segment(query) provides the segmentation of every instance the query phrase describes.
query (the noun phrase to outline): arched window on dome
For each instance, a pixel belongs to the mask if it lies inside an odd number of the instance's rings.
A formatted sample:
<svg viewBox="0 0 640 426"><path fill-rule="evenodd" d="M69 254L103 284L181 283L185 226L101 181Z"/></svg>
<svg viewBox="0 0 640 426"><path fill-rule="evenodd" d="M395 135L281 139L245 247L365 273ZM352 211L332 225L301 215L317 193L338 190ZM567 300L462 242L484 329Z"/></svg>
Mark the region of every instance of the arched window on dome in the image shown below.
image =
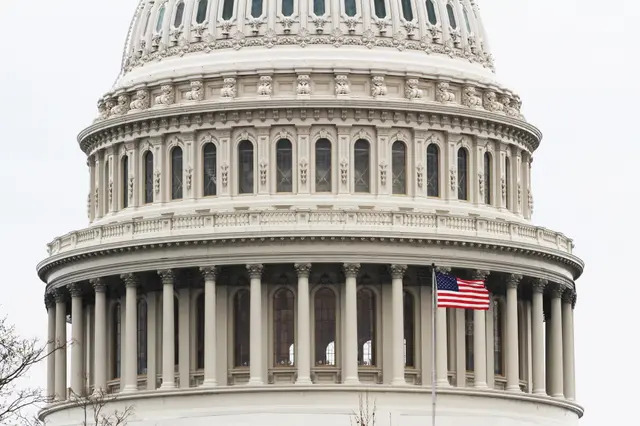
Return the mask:
<svg viewBox="0 0 640 426"><path fill-rule="evenodd" d="M112 336L112 377L116 379L120 378L122 373L121 369L122 349L122 312L120 303L116 303L112 309L112 325L113 329Z"/></svg>
<svg viewBox="0 0 640 426"><path fill-rule="evenodd" d="M381 18L381 19L386 17L387 16L386 5L386 0L374 0L374 9L376 17Z"/></svg>
<svg viewBox="0 0 640 426"><path fill-rule="evenodd" d="M474 342L474 311L469 309L464 310L465 330L465 366L467 372L474 372Z"/></svg>
<svg viewBox="0 0 640 426"><path fill-rule="evenodd" d="M457 157L458 187L458 200L468 200L468 151L464 148L459 148Z"/></svg>
<svg viewBox="0 0 640 426"><path fill-rule="evenodd" d="M176 9L174 17L173 26L174 28L178 28L182 26L184 17L185 5L184 1L180 1L176 7Z"/></svg>
<svg viewBox="0 0 640 426"><path fill-rule="evenodd" d="M471 26L467 10L467 8L463 6L463 16L464 18L467 31L468 34L470 34L473 32Z"/></svg>
<svg viewBox="0 0 640 426"><path fill-rule="evenodd" d="M154 193L154 165L153 154L151 151L147 151L144 156L144 178L145 196L144 200L146 204L153 203Z"/></svg>
<svg viewBox="0 0 640 426"><path fill-rule="evenodd" d="M315 145L315 192L332 192L332 151L331 142L326 139L319 139Z"/></svg>
<svg viewBox="0 0 640 426"><path fill-rule="evenodd" d="M377 361L376 352L376 323L377 319L376 308L376 298L374 293L371 289L363 288L357 292L357 325L358 331L357 335L358 343L358 364L362 366L375 366Z"/></svg>
<svg viewBox="0 0 640 426"><path fill-rule="evenodd" d="M344 4L345 14L348 16L352 17L356 15L357 13L357 8L356 1L354 0L344 0Z"/></svg>
<svg viewBox="0 0 640 426"><path fill-rule="evenodd" d="M294 0L282 0L281 7L281 11L283 16L292 16L294 12Z"/></svg>
<svg viewBox="0 0 640 426"><path fill-rule="evenodd" d="M511 208L511 166L509 157L505 157L505 190L506 198L505 196L506 203L506 207L507 209Z"/></svg>
<svg viewBox="0 0 640 426"><path fill-rule="evenodd" d="M425 2L427 13L428 20L431 25L435 25L438 23L438 19L435 7L433 0L426 0Z"/></svg>
<svg viewBox="0 0 640 426"><path fill-rule="evenodd" d="M149 25L151 20L152 11L150 10L149 10L145 18L144 30L142 34L142 35L143 40L147 34L149 29Z"/></svg>
<svg viewBox="0 0 640 426"><path fill-rule="evenodd" d="M450 26L453 30L457 29L457 22L452 3L448 3L446 7L448 17Z"/></svg>
<svg viewBox="0 0 640 426"><path fill-rule="evenodd" d="M280 139L276 145L276 192L293 192L293 185L292 164L293 160L292 145L290 141L286 139Z"/></svg>
<svg viewBox="0 0 640 426"><path fill-rule="evenodd" d="M403 17L406 21L413 21L414 17L413 13L411 0L401 0L402 11Z"/></svg>
<svg viewBox="0 0 640 426"><path fill-rule="evenodd" d="M273 295L273 330L274 334L273 345L273 351L274 366L293 366L295 363L295 351L294 347L295 339L294 295L292 291L286 288L281 288Z"/></svg>
<svg viewBox="0 0 640 426"><path fill-rule="evenodd" d="M254 192L254 151L253 144L247 140L242 140L238 146L238 194L249 194Z"/></svg>
<svg viewBox="0 0 640 426"><path fill-rule="evenodd" d="M502 308L502 304L498 298L494 298L493 303L493 318L494 362L494 374L500 376L504 376L505 371L504 366L503 340L504 334L504 313Z"/></svg>
<svg viewBox="0 0 640 426"><path fill-rule="evenodd" d="M225 20L229 20L233 17L235 2L235 0L223 0L222 19Z"/></svg>
<svg viewBox="0 0 640 426"><path fill-rule="evenodd" d="M392 146L392 193L396 195L406 195L407 191L407 182L406 173L407 167L406 163L407 159L406 150L406 144L401 141L396 141Z"/></svg>
<svg viewBox="0 0 640 426"><path fill-rule="evenodd" d="M336 322L336 296L334 291L328 287L324 287L315 292L314 305L314 315L315 331L314 335L315 341L315 366L336 366L335 360Z"/></svg>
<svg viewBox="0 0 640 426"><path fill-rule="evenodd" d="M325 1L327 0L314 0L313 5L313 11L314 15L319 16L324 16L326 12L326 8Z"/></svg>
<svg viewBox="0 0 640 426"><path fill-rule="evenodd" d="M128 207L129 201L129 178L128 174L129 170L128 171L129 165L128 156L124 155L121 160L121 204L123 209Z"/></svg>
<svg viewBox="0 0 640 426"><path fill-rule="evenodd" d="M427 195L431 197L440 197L439 190L440 185L439 182L439 147L433 143L428 146L427 151L427 168L426 172L427 186Z"/></svg>
<svg viewBox="0 0 640 426"><path fill-rule="evenodd" d="M251 9L251 16L255 18L258 18L262 16L263 12L263 0L252 0Z"/></svg>
<svg viewBox="0 0 640 426"><path fill-rule="evenodd" d="M160 7L157 16L155 31L157 33L161 33L162 31L166 9L166 3Z"/></svg>
<svg viewBox="0 0 640 426"><path fill-rule="evenodd" d="M354 186L355 192L366 193L370 193L370 145L368 141L360 138L354 145Z"/></svg>
<svg viewBox="0 0 640 426"><path fill-rule="evenodd" d="M204 293L201 293L196 300L196 369L204 369L205 359L204 341L205 339L204 332L205 334L205 318Z"/></svg>
<svg viewBox="0 0 640 426"><path fill-rule="evenodd" d="M174 147L171 152L171 199L174 200L183 199L183 153L181 147Z"/></svg>
<svg viewBox="0 0 640 426"><path fill-rule="evenodd" d="M200 24L204 23L207 19L209 3L209 0L199 0L197 8L196 19L196 24Z"/></svg>
<svg viewBox="0 0 640 426"><path fill-rule="evenodd" d="M203 196L215 196L217 193L217 149L214 143L206 143L203 148Z"/></svg>
<svg viewBox="0 0 640 426"><path fill-rule="evenodd" d="M490 152L485 152L484 157L484 200L485 204L490 205L492 204L492 192L493 188L492 181L493 176L492 173L492 158Z"/></svg>
<svg viewBox="0 0 640 426"><path fill-rule="evenodd" d="M415 367L415 299L412 293L405 290L403 294L404 334L404 359L406 367Z"/></svg>
<svg viewBox="0 0 640 426"><path fill-rule="evenodd" d="M233 315L234 363L234 367L248 367L250 363L250 294L248 290L242 289L235 293L233 300Z"/></svg>
<svg viewBox="0 0 640 426"><path fill-rule="evenodd" d="M103 184L102 188L104 188L107 192L112 178L111 175L110 162L107 158L104 163ZM106 204L105 208L108 209L109 207L107 203L106 197L105 198L105 204ZM107 194L105 191L105 197Z"/></svg>
<svg viewBox="0 0 640 426"><path fill-rule="evenodd" d="M147 328L148 324L147 319L147 302L143 299L139 299L137 307L137 374L139 375L146 374L147 370Z"/></svg>

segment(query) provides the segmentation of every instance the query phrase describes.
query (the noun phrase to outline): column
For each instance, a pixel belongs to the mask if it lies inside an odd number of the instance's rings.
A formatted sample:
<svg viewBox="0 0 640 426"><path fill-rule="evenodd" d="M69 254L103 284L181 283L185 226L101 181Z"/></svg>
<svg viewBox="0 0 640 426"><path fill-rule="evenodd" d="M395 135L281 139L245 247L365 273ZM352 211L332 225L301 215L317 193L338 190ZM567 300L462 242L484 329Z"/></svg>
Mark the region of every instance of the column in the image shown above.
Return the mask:
<svg viewBox="0 0 640 426"><path fill-rule="evenodd" d="M575 400L575 370L574 347L574 333L573 308L575 301L575 290L569 289L562 294L562 323L563 357L564 387L564 397L570 400Z"/></svg>
<svg viewBox="0 0 640 426"><path fill-rule="evenodd" d="M263 265L259 264L246 265L250 278L250 374L249 385L262 385L263 381L262 326L262 305L261 278L263 270Z"/></svg>
<svg viewBox="0 0 640 426"><path fill-rule="evenodd" d="M158 271L162 281L163 286L162 345L162 380L161 389L175 389L175 364L174 341L175 337L174 320L174 289L175 273L171 269Z"/></svg>
<svg viewBox="0 0 640 426"><path fill-rule="evenodd" d="M310 315L309 278L311 268L311 264L296 264L294 265L298 275L298 290L297 299L298 303L297 346L297 353L295 357L298 372L296 384L305 385L313 384L310 377L311 369L311 357L310 340L311 336Z"/></svg>
<svg viewBox="0 0 640 426"><path fill-rule="evenodd" d="M435 323L436 361L436 387L451 387L448 378L448 357L447 344L448 340L447 335L447 308L443 308L437 307L435 315ZM446 273L450 272L450 268L438 268L438 272ZM437 286L435 282L431 284L433 291L437 291Z"/></svg>
<svg viewBox="0 0 640 426"><path fill-rule="evenodd" d="M507 360L506 365L507 383L506 390L514 392L520 392L519 379L519 355L518 350L519 346L518 337L518 311L517 307L518 301L518 294L517 289L522 277L521 275L512 274L507 277L507 328L506 343L505 347Z"/></svg>
<svg viewBox="0 0 640 426"><path fill-rule="evenodd" d="M216 267L203 267L199 269L204 279L204 309L205 313L204 336L204 376L203 387L212 387L217 386L216 367L216 297Z"/></svg>
<svg viewBox="0 0 640 426"><path fill-rule="evenodd" d="M343 319L345 332L343 345L344 354L343 377L343 383L355 385L359 384L358 368L357 315L357 276L360 269L360 264L344 264L343 266L346 279L345 282L345 315Z"/></svg>
<svg viewBox="0 0 640 426"><path fill-rule="evenodd" d="M55 399L59 401L63 401L67 399L67 348L66 325L66 295L62 289L55 289L54 296L56 305L55 309L56 315L56 326L55 335L56 339L55 366Z"/></svg>
<svg viewBox="0 0 640 426"><path fill-rule="evenodd" d="M407 269L407 265L391 265L390 270L392 281L392 356L392 385L406 385L405 374L404 345L404 329L403 278Z"/></svg>
<svg viewBox="0 0 640 426"><path fill-rule="evenodd" d="M121 279L124 281L126 289L125 324L125 341L123 346L124 354L124 386L121 392L134 392L138 390L137 381L137 288L139 284L138 277L132 273L121 275Z"/></svg>
<svg viewBox="0 0 640 426"><path fill-rule="evenodd" d="M82 289L79 284L75 283L68 286L71 296L72 310L71 314L72 324L71 359L71 393L74 398L82 397L84 393L83 384L84 379L83 368L83 322Z"/></svg>
<svg viewBox="0 0 640 426"><path fill-rule="evenodd" d="M107 334L106 330L107 324L106 291L106 282L101 278L91 279L89 283L93 286L95 293L94 333L94 394L99 395L105 392L107 388L106 384L107 380L107 352L106 339Z"/></svg>
<svg viewBox="0 0 640 426"><path fill-rule="evenodd" d="M486 340L486 312L483 310L474 310L474 332L473 336L474 364L474 387L484 389L488 387L487 385ZM474 272L473 279L485 281L490 272L479 270Z"/></svg>
<svg viewBox="0 0 640 426"><path fill-rule="evenodd" d="M546 395L545 376L545 358L544 335L544 321L543 298L544 290L547 284L547 280L543 279L536 279L533 283L532 288L533 292L532 297L532 357L533 383L533 394L542 395Z"/></svg>
<svg viewBox="0 0 640 426"><path fill-rule="evenodd" d="M551 314L550 337L550 365L548 366L550 370L550 396L555 397L562 398L564 389L563 378L563 356L562 323L562 304L561 297L564 289L560 284L555 284L551 289Z"/></svg>
<svg viewBox="0 0 640 426"><path fill-rule="evenodd" d="M51 293L45 293L45 304L47 311L48 320L46 353L47 355L47 389L46 394L47 402L52 402L55 397L55 360L56 338L56 315L55 302Z"/></svg>

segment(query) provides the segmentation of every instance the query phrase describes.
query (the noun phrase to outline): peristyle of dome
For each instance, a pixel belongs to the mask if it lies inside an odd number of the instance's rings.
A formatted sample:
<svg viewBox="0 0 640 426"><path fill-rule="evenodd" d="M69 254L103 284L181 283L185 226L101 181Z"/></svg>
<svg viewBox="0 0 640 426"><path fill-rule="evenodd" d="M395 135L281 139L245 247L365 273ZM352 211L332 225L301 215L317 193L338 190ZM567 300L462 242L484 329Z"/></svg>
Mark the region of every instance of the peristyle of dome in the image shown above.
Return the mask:
<svg viewBox="0 0 640 426"><path fill-rule="evenodd" d="M576 424L583 410L575 401L573 314L582 261L573 254L573 241L561 233L533 225L532 161L542 134L522 116L520 96L497 82L478 8L475 0L142 0L134 13L117 82L98 102L98 117L78 138L89 168L88 227L54 239L37 272L46 285L50 349L67 342L66 319L70 315L72 344L49 359L48 392L55 400L40 415L54 426L78 423L76 396L105 392L111 409L135 406L134 425L210 424L319 425L329 422L348 425L363 396L376 400L377 418L403 425L423 424L430 418L431 372L435 363L439 416L449 425L489 425ZM487 313L432 307L432 264L461 278L486 280L492 302ZM71 357L70 390L67 381L67 351Z"/></svg>

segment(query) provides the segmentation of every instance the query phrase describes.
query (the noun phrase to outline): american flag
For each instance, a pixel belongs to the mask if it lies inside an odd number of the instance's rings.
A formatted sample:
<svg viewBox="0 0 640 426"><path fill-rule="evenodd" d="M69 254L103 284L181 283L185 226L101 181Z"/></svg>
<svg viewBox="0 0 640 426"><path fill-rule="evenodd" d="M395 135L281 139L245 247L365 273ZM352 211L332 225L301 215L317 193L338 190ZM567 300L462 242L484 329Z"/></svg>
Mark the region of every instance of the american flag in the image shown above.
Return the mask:
<svg viewBox="0 0 640 426"><path fill-rule="evenodd" d="M490 301L489 297L489 293L485 286L485 280L462 280L452 275L436 272L437 292L437 307L456 308L479 310L488 310Z"/></svg>

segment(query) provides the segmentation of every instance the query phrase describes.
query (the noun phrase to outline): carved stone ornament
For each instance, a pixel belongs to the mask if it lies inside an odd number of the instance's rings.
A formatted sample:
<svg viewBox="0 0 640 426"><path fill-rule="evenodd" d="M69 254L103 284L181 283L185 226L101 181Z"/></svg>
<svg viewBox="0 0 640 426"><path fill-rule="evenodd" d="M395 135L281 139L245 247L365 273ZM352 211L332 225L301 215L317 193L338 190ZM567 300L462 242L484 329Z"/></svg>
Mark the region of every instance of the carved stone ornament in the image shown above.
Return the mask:
<svg viewBox="0 0 640 426"><path fill-rule="evenodd" d="M300 180L302 184L306 184L307 183L308 173L308 162L306 158L302 158L299 163L300 179Z"/></svg>
<svg viewBox="0 0 640 426"><path fill-rule="evenodd" d="M272 77L270 76L261 76L257 91L259 96L262 96L267 97L272 95L273 90L272 81Z"/></svg>
<svg viewBox="0 0 640 426"><path fill-rule="evenodd" d="M212 267L200 267L199 270L205 281L211 280L215 281L217 276L217 270L215 266L210 266Z"/></svg>
<svg viewBox="0 0 640 426"><path fill-rule="evenodd" d="M470 108L477 109L482 109L482 100L480 96L478 96L476 88L473 86L464 86L463 93L462 104Z"/></svg>
<svg viewBox="0 0 640 426"><path fill-rule="evenodd" d="M488 91L484 93L483 104L484 108L488 111L495 112L504 112L504 106L502 103L498 102L496 93L492 91Z"/></svg>
<svg viewBox="0 0 640 426"><path fill-rule="evenodd" d="M298 277L304 277L308 278L309 277L312 266L312 264L308 263L305 263L301 264L295 264L294 267L295 268L298 275Z"/></svg>
<svg viewBox="0 0 640 426"><path fill-rule="evenodd" d="M393 279L402 279L404 276L408 268L407 265L406 265L393 264L389 266L389 271L392 278Z"/></svg>
<svg viewBox="0 0 640 426"><path fill-rule="evenodd" d="M532 284L532 287L533 291L539 293L543 293L549 282L545 279L539 278L535 278Z"/></svg>
<svg viewBox="0 0 640 426"><path fill-rule="evenodd" d="M159 194L160 190L161 180L161 174L160 170L155 170L154 173L154 190L155 194Z"/></svg>
<svg viewBox="0 0 640 426"><path fill-rule="evenodd" d="M223 187L227 187L228 183L229 167L229 165L225 163L221 165L221 179Z"/></svg>
<svg viewBox="0 0 640 426"><path fill-rule="evenodd" d="M259 165L260 175L260 181L262 185L266 185L267 181L267 176L268 164L266 161L262 160Z"/></svg>
<svg viewBox="0 0 640 426"><path fill-rule="evenodd" d="M253 34L256 35L259 33L259 29L260 27L264 22L264 17L250 17L248 21L248 23L251 29Z"/></svg>
<svg viewBox="0 0 640 426"><path fill-rule="evenodd" d="M245 266L248 272L251 279L257 279L261 278L264 268L262 264L250 264Z"/></svg>
<svg viewBox="0 0 640 426"><path fill-rule="evenodd" d="M165 106L173 104L175 101L175 95L174 90L172 85L163 85L161 88L161 94L155 98L155 104L159 106Z"/></svg>
<svg viewBox="0 0 640 426"><path fill-rule="evenodd" d="M381 186L386 186L387 180L387 171L388 165L385 161L381 161L379 165L380 175Z"/></svg>
<svg viewBox="0 0 640 426"><path fill-rule="evenodd" d="M407 79L405 85L405 97L410 100L415 100L423 98L423 90L419 88L419 80L414 78L415 79Z"/></svg>
<svg viewBox="0 0 640 426"><path fill-rule="evenodd" d="M533 213L534 209L534 201L532 193L530 189L526 192L528 192L528 205L530 213Z"/></svg>
<svg viewBox="0 0 640 426"><path fill-rule="evenodd" d="M452 191L455 191L457 186L457 175L456 170L452 169L450 169L450 186Z"/></svg>
<svg viewBox="0 0 640 426"><path fill-rule="evenodd" d="M315 27L317 35L318 34L323 34L325 25L329 22L329 19L324 16L317 16L313 15L312 17L312 21Z"/></svg>
<svg viewBox="0 0 640 426"><path fill-rule="evenodd" d="M455 102L455 94L451 90L449 83L445 82L441 82L437 84L436 93L436 98L439 102L444 103L450 103Z"/></svg>
<svg viewBox="0 0 640 426"><path fill-rule="evenodd" d="M94 290L96 293L105 292L106 290L106 283L104 279L99 277L100 278L94 278L89 280L90 284L93 286Z"/></svg>
<svg viewBox="0 0 640 426"><path fill-rule="evenodd" d="M308 75L298 75L297 80L297 87L296 91L297 95L311 95L310 76Z"/></svg>
<svg viewBox="0 0 640 426"><path fill-rule="evenodd" d="M522 206L522 186L519 182L517 189L517 197L519 207L521 204Z"/></svg>
<svg viewBox="0 0 640 426"><path fill-rule="evenodd" d="M82 296L83 292L83 287L78 283L72 283L67 286L67 288L72 298L77 298Z"/></svg>
<svg viewBox="0 0 640 426"><path fill-rule="evenodd" d="M336 75L335 78L335 94L339 96L342 95L346 95L350 94L350 87L349 80L347 75L342 74L340 75Z"/></svg>
<svg viewBox="0 0 640 426"><path fill-rule="evenodd" d="M190 167L189 167L185 170L186 174L186 182L187 190L191 190L192 186L193 169Z"/></svg>
<svg viewBox="0 0 640 426"><path fill-rule="evenodd" d="M114 116L125 115L129 110L130 100L129 96L125 94L118 95L118 101L117 105L111 108L110 114Z"/></svg>
<svg viewBox="0 0 640 426"><path fill-rule="evenodd" d="M139 279L137 275L133 273L129 273L125 274L122 274L120 277L123 282L124 282L126 288L127 287L137 287L139 284Z"/></svg>
<svg viewBox="0 0 640 426"><path fill-rule="evenodd" d="M99 187L96 187L94 194L95 206L96 213L99 209L99 203L100 199L99 194Z"/></svg>
<svg viewBox="0 0 640 426"><path fill-rule="evenodd" d="M512 102L510 96L505 94L505 95L501 96L501 102L504 108L503 109L505 113L509 116L514 117L519 117L519 113L517 109L512 106L511 103Z"/></svg>
<svg viewBox="0 0 640 426"><path fill-rule="evenodd" d="M549 286L550 294L552 298L561 298L565 290L564 286L558 283L550 283Z"/></svg>
<svg viewBox="0 0 640 426"><path fill-rule="evenodd" d="M343 268L344 272L347 277L357 277L359 271L361 266L360 264L344 263Z"/></svg>
<svg viewBox="0 0 640 426"><path fill-rule="evenodd" d="M163 285L173 285L175 281L175 271L171 269L168 269L164 270L158 270L158 272L157 272L161 279Z"/></svg>
<svg viewBox="0 0 640 426"><path fill-rule="evenodd" d="M423 164L419 162L416 168L417 176L417 183L419 188L422 188L424 184L424 174L425 168Z"/></svg>
<svg viewBox="0 0 640 426"><path fill-rule="evenodd" d="M132 201L133 199L134 186L135 178L130 176L128 184L128 189L129 201Z"/></svg>
<svg viewBox="0 0 640 426"><path fill-rule="evenodd" d="M387 87L385 81L384 76L373 76L371 80L372 80L372 84L371 91L373 97L376 98L380 96L385 96L387 93Z"/></svg>
<svg viewBox="0 0 640 426"><path fill-rule="evenodd" d="M474 270L472 273L472 279L475 280L486 280L489 275L490 275L490 271L484 270Z"/></svg>
<svg viewBox="0 0 640 426"><path fill-rule="evenodd" d="M149 108L149 94L147 90L143 89L139 89L136 93L133 100L130 104L130 111L140 111L145 110Z"/></svg>
<svg viewBox="0 0 640 426"><path fill-rule="evenodd" d="M340 168L341 180L342 184L347 184L348 180L348 162L346 159L342 159L340 163Z"/></svg>
<svg viewBox="0 0 640 426"><path fill-rule="evenodd" d="M99 99L97 104L98 110L98 120L104 120L108 118L109 116L109 110L107 109L107 105L105 100L103 99Z"/></svg>
<svg viewBox="0 0 640 426"><path fill-rule="evenodd" d="M481 197L484 197L485 193L485 187L484 174L482 173L478 173L479 192Z"/></svg>
<svg viewBox="0 0 640 426"><path fill-rule="evenodd" d="M237 93L236 84L236 77L226 77L223 82L223 86L221 90L221 97L224 98L231 99L235 98Z"/></svg>
<svg viewBox="0 0 640 426"><path fill-rule="evenodd" d="M108 194L109 204L111 205L113 201L113 187L114 185L112 180L110 180L109 183L108 190Z"/></svg>
<svg viewBox="0 0 640 426"><path fill-rule="evenodd" d="M190 82L190 91L186 93L185 98L189 101L200 101L204 100L204 86L202 81L198 80L195 80Z"/></svg>
<svg viewBox="0 0 640 426"><path fill-rule="evenodd" d="M522 280L523 276L518 274L509 274L506 280L506 284L507 288L517 288Z"/></svg>

